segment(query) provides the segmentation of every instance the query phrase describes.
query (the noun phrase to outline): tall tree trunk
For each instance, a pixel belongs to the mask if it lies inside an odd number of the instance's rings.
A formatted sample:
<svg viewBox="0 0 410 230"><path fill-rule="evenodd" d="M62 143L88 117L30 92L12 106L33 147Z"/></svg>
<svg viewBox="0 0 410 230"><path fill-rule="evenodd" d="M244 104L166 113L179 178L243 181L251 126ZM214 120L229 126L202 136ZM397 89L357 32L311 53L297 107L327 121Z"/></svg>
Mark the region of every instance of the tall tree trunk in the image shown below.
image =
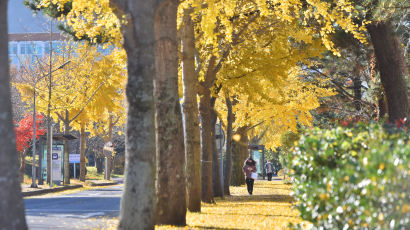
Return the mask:
<svg viewBox="0 0 410 230"><path fill-rule="evenodd" d="M232 170L231 185L235 186L239 186L245 184L245 180L243 171L242 170L243 165L244 161L244 148L248 149L247 148L247 135L246 133L247 127L242 127L238 128L234 136L232 144L232 153L233 161Z"/></svg>
<svg viewBox="0 0 410 230"><path fill-rule="evenodd" d="M156 70L156 74L154 80L154 93L156 113L155 112L156 135L157 171L157 210L156 223L167 225L186 225L186 200L185 158L182 122L178 92L178 52L177 29L177 11L179 0L166 0L158 5L155 15L155 34L156 54L155 58Z"/></svg>
<svg viewBox="0 0 410 230"><path fill-rule="evenodd" d="M212 86L216 76L213 70L215 66L216 58L215 56L212 56L209 61L207 68L204 81L200 83L198 90L200 96L199 107L199 111L201 127L200 133L201 139L202 170L202 201L206 203L214 203L213 195L212 176L212 151L212 129L215 129L211 125L211 108L212 110L211 101L211 86Z"/></svg>
<svg viewBox="0 0 410 230"><path fill-rule="evenodd" d="M8 1L1 1L0 4L0 115L0 186L1 190L0 195L0 229L14 230L27 229L24 210L24 204L22 198L19 178L15 136L12 118L12 111L10 86L8 52L7 54L8 46L7 13L7 5Z"/></svg>
<svg viewBox="0 0 410 230"><path fill-rule="evenodd" d="M84 127L81 127L80 132L80 181L85 181L86 164L85 159L85 149L86 145L85 136L85 131Z"/></svg>
<svg viewBox="0 0 410 230"><path fill-rule="evenodd" d="M211 108L211 125L212 129L211 133L212 143L212 177L213 193L214 197L223 197L223 193L221 179L220 170L219 153L217 149L216 142L216 136L215 134L216 130L217 115L215 110Z"/></svg>
<svg viewBox="0 0 410 230"><path fill-rule="evenodd" d="M128 22L122 29L124 37L124 48L127 54L128 76L128 81L126 91L128 104L127 113L126 140L126 152L125 175L124 189L121 203L119 229L154 229L155 225L155 137L154 107L153 90L153 77L155 76L154 21L154 13L159 0L148 1L144 0L112 0L117 14L120 18L124 14Z"/></svg>
<svg viewBox="0 0 410 230"><path fill-rule="evenodd" d="M212 168L213 170L212 163L212 137L211 133L212 131L211 118L210 93L211 95L210 89L204 87L203 92L200 99L199 106L199 110L201 125L201 142L202 164L202 201L206 203L213 203L214 201L213 197L212 174Z"/></svg>
<svg viewBox="0 0 410 230"><path fill-rule="evenodd" d="M194 54L195 50L194 33L194 26L190 15L190 11L186 10L184 13L182 32L182 66L183 72L182 76L183 88L183 105L185 140L186 167L187 181L188 210L191 212L201 212L201 159L200 136L198 113L197 93L198 91L198 80L195 71L195 63Z"/></svg>
<svg viewBox="0 0 410 230"><path fill-rule="evenodd" d="M386 21L377 22L367 25L367 28L370 34L374 49L382 83L387 99L387 103L389 120L392 124L400 119L407 118L406 126L410 128L409 115L409 111L407 90L407 86L405 80L407 73L406 63L400 41L394 31L390 22Z"/></svg>
<svg viewBox="0 0 410 230"><path fill-rule="evenodd" d="M69 158L69 142L68 140L64 140L64 156L63 160L64 166L64 185L66 185L70 184L70 177ZM70 125L68 121L69 121L68 111L66 109L66 112L64 124L64 135L69 135L70 129Z"/></svg>
<svg viewBox="0 0 410 230"><path fill-rule="evenodd" d="M231 183L232 167L232 154L231 156L232 148L232 128L233 118L232 107L232 103L229 97L230 96L226 97L227 114L226 141L226 148L224 166L224 194L229 195L230 195L230 191L229 187Z"/></svg>

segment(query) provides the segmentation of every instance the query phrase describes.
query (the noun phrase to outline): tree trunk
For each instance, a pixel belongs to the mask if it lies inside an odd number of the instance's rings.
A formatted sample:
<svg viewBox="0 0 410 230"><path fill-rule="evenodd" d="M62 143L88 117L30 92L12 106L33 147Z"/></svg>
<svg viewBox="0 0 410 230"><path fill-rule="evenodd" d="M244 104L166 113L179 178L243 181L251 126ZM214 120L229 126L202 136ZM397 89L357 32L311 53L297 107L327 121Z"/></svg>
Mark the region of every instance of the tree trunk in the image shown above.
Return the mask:
<svg viewBox="0 0 410 230"><path fill-rule="evenodd" d="M85 155L85 149L86 145L85 136L85 132L84 127L81 127L80 132L80 181L85 181L86 168Z"/></svg>
<svg viewBox="0 0 410 230"><path fill-rule="evenodd" d="M242 166L246 159L250 157L250 153L248 147L249 141L247 133L248 127L244 127L243 131L242 129L241 131L240 148L242 159Z"/></svg>
<svg viewBox="0 0 410 230"><path fill-rule="evenodd" d="M95 159L96 169L97 167L97 172L98 174L102 174L103 172L103 157L99 154L95 154L97 155Z"/></svg>
<svg viewBox="0 0 410 230"><path fill-rule="evenodd" d="M113 157L112 156L108 156L107 158L106 156L106 165L105 180L110 180L111 176L112 168Z"/></svg>
<svg viewBox="0 0 410 230"><path fill-rule="evenodd" d="M186 10L184 13L182 32L182 68L183 72L182 76L183 88L183 99L184 128L186 164L188 207L189 212L201 212L201 158L200 135L197 98L198 82L195 70L195 63L194 54L195 50L194 33L194 27L190 14L189 16L190 11Z"/></svg>
<svg viewBox="0 0 410 230"><path fill-rule="evenodd" d="M210 95L211 93L209 88L204 87L203 92L200 98L199 109L200 118L201 124L201 142L202 164L202 201L206 203L213 203L214 201L213 197L212 174L212 137L211 133L213 128L211 124L211 116Z"/></svg>
<svg viewBox="0 0 410 230"><path fill-rule="evenodd" d="M128 81L126 91L128 104L127 113L126 138L126 152L125 175L124 189L121 203L119 229L154 229L155 225L155 149L154 99L153 98L153 77L155 76L154 21L154 14L158 0L147 1L143 0L129 0L125 1L115 0L111 1L113 4L120 19L123 12L127 20L127 24L123 25L124 44L123 46L127 54Z"/></svg>
<svg viewBox="0 0 410 230"><path fill-rule="evenodd" d="M215 129L211 125L211 111L212 107L211 104L211 87L216 77L214 72L214 68L216 60L216 56L212 56L208 63L207 70L204 81L200 82L199 87L199 93L200 97L199 106L199 111L201 127L200 131L201 141L202 168L202 201L206 203L214 203L213 195L212 176L212 137L212 129Z"/></svg>
<svg viewBox="0 0 410 230"><path fill-rule="evenodd" d="M64 156L63 160L64 164L64 185L66 185L70 184L70 177L69 158L69 142L68 140L64 140ZM64 124L64 135L69 135L70 127L69 123L66 121L69 121L68 111L66 109L66 114Z"/></svg>
<svg viewBox="0 0 410 230"><path fill-rule="evenodd" d="M15 136L12 118L12 111L9 74L8 45L7 14L7 1L1 1L0 4L0 84L0 154L0 188L2 189L0 193L0 229L14 230L27 229L25 218L24 207L19 180L18 165L15 140Z"/></svg>
<svg viewBox="0 0 410 230"><path fill-rule="evenodd" d="M246 139L247 141L246 132L247 127L240 127L235 134L236 138L233 139L232 146L232 151L233 163L232 170L231 185L235 186L239 186L245 184L245 178L242 169L244 161L244 148L248 149L247 148L247 146Z"/></svg>
<svg viewBox="0 0 410 230"><path fill-rule="evenodd" d="M385 116L387 112L385 96L383 95L382 94L378 100L378 117L379 119L383 119Z"/></svg>
<svg viewBox="0 0 410 230"><path fill-rule="evenodd" d="M357 112L360 112L362 107L361 105L362 91L361 93L362 82L360 79L360 73L357 66L354 69L354 73L355 75L353 79L354 101L354 105L355 107Z"/></svg>
<svg viewBox="0 0 410 230"><path fill-rule="evenodd" d="M409 115L409 109L408 102L407 87L405 79L407 75L406 61L405 61L400 41L394 31L390 22L384 21L383 22L373 23L366 26L370 34L374 49L382 83L387 99L388 114L389 116L389 122L393 123L400 120L400 119L407 118L406 126L410 128Z"/></svg>
<svg viewBox="0 0 410 230"><path fill-rule="evenodd" d="M232 107L232 103L229 97L230 96L226 97L227 114L227 118L226 139L226 148L224 166L224 194L229 195L230 195L230 191L229 187L231 183L232 167L232 157L231 153L232 149L232 128L233 118Z"/></svg>
<svg viewBox="0 0 410 230"><path fill-rule="evenodd" d="M21 153L20 151L20 163L21 161L20 168L20 177L22 183L24 180L25 164L25 158L27 150L28 149L24 149Z"/></svg>
<svg viewBox="0 0 410 230"><path fill-rule="evenodd" d="M223 193L221 179L220 170L219 153L217 149L216 142L215 128L216 129L217 116L216 112L213 108L211 111L211 125L212 129L211 133L212 145L212 177L213 193L214 197L223 197Z"/></svg>
<svg viewBox="0 0 410 230"><path fill-rule="evenodd" d="M157 170L157 210L156 223L167 225L186 225L186 189L184 169L185 165L185 155L181 113L178 92L178 60L177 23L177 16L178 0L166 0L157 6L155 17L155 34L156 54L155 58L156 70L156 74L154 80L154 93L156 113L155 112L156 136Z"/></svg>

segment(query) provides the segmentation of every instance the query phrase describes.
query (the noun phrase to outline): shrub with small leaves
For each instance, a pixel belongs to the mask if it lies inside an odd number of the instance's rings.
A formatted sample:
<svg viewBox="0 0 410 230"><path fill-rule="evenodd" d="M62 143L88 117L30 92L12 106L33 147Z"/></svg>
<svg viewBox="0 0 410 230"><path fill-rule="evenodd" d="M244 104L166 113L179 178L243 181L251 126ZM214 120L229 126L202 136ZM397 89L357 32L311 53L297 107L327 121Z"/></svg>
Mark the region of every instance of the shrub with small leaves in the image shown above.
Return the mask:
<svg viewBox="0 0 410 230"><path fill-rule="evenodd" d="M297 200L297 206L303 219L312 223L315 229L404 229L410 225L410 180L409 176L410 160L410 151L409 132L392 126L376 124L363 124L359 123L348 127L337 127L331 130L315 129L309 130L301 137L290 160L290 166L293 170L295 196Z"/></svg>

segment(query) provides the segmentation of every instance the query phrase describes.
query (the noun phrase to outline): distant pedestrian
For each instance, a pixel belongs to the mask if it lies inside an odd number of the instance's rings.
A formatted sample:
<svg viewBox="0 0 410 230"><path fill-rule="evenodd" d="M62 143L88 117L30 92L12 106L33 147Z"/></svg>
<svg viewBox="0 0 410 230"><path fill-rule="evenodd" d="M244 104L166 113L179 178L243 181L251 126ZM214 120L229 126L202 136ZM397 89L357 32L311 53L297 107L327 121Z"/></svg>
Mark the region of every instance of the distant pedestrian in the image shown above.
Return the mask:
<svg viewBox="0 0 410 230"><path fill-rule="evenodd" d="M272 176L274 171L273 165L270 160L265 164L265 167L266 173L268 177L268 181L271 181L272 180Z"/></svg>
<svg viewBox="0 0 410 230"><path fill-rule="evenodd" d="M256 162L250 157L244 162L243 171L244 172L246 179L247 189L249 194L252 195L253 191L254 180L251 175L252 173L256 173L257 171L256 166Z"/></svg>

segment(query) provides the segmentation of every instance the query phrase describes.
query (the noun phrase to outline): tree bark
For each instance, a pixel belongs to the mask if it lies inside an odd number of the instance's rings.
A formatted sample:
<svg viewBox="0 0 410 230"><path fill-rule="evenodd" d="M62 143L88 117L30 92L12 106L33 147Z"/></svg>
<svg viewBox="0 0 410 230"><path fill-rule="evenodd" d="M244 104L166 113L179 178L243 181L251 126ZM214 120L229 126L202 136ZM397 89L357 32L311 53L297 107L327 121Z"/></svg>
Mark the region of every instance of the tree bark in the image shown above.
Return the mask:
<svg viewBox="0 0 410 230"><path fill-rule="evenodd" d="M69 158L69 142L68 140L64 140L64 156L63 160L64 166L64 185L66 185L70 184L70 177ZM69 135L70 129L71 128L69 122L68 110L66 110L65 118L64 123L64 135Z"/></svg>
<svg viewBox="0 0 410 230"><path fill-rule="evenodd" d="M184 15L182 29L182 68L183 72L182 76L183 88L183 99L184 128L186 164L188 207L189 212L201 212L201 159L200 136L198 113L198 105L197 101L198 83L197 77L195 71L195 54L194 27L190 14L189 16L190 10L185 10Z"/></svg>
<svg viewBox="0 0 410 230"><path fill-rule="evenodd" d="M154 229L155 225L155 188L154 184L155 178L155 135L154 112L153 85L153 77L155 76L154 21L154 15L158 0L147 1L143 0L113 0L114 7L119 18L124 14L127 20L127 24L123 25L124 44L124 48L127 54L128 82L127 81L126 93L128 104L127 113L125 178L123 195L121 201L119 229Z"/></svg>
<svg viewBox="0 0 410 230"><path fill-rule="evenodd" d="M85 181L86 166L85 157L85 149L86 145L85 136L85 131L84 127L81 127L80 132L80 181Z"/></svg>
<svg viewBox="0 0 410 230"><path fill-rule="evenodd" d="M1 1L0 4L0 84L0 166L0 188L2 189L0 193L0 229L14 230L27 229L24 210L24 204L22 198L19 178L15 136L12 118L12 111L10 85L8 53L7 54L8 46L7 13L7 1Z"/></svg>
<svg viewBox="0 0 410 230"><path fill-rule="evenodd" d="M203 92L200 99L199 106L199 110L201 125L201 142L202 164L202 201L206 203L213 203L214 201L213 197L212 174L212 138L211 131L212 133L211 117L210 110L211 112L210 99L210 95L211 93L209 88L204 87Z"/></svg>
<svg viewBox="0 0 410 230"><path fill-rule="evenodd" d="M224 194L226 195L230 195L230 191L229 187L231 183L232 167L232 154L231 156L232 148L232 128L233 118L232 107L232 103L229 97L230 96L226 97L227 115L226 139L226 148L224 166Z"/></svg>
<svg viewBox="0 0 410 230"><path fill-rule="evenodd" d="M21 153L20 151L20 177L22 183L24 181L25 165L25 158L27 150L28 149L24 149Z"/></svg>
<svg viewBox="0 0 410 230"><path fill-rule="evenodd" d="M183 133L182 122L178 92L178 52L177 29L177 11L179 0L166 0L158 5L155 15L155 26L156 54L155 58L156 70L156 74L154 78L154 93L156 113L155 112L156 135L157 171L157 209L156 224L177 225L181 226L186 224L186 189L184 168L185 166L185 157Z"/></svg>
<svg viewBox="0 0 410 230"><path fill-rule="evenodd" d="M102 174L103 172L103 159L100 154L97 154L96 158L95 159L96 162L95 162L97 170L98 175L99 174Z"/></svg>
<svg viewBox="0 0 410 230"><path fill-rule="evenodd" d="M214 203L213 195L212 174L212 130L215 127L211 127L211 108L212 110L211 101L211 87L215 79L214 67L216 61L216 57L212 56L209 61L207 69L207 73L205 75L205 80L202 82L200 82L199 93L200 97L199 106L199 111L201 127L200 133L201 139L202 171L202 201L206 203Z"/></svg>
<svg viewBox="0 0 410 230"><path fill-rule="evenodd" d="M357 112L360 112L362 108L361 102L362 96L361 87L362 89L362 82L360 78L360 64L356 64L353 71L355 76L353 78L353 82L354 100L354 105Z"/></svg>
<svg viewBox="0 0 410 230"><path fill-rule="evenodd" d="M223 192L221 180L220 170L219 153L217 149L216 142L216 137L215 132L217 119L217 115L215 110L211 108L211 126L212 152L212 177L213 193L214 197L223 197Z"/></svg>
<svg viewBox="0 0 410 230"><path fill-rule="evenodd" d="M240 127L235 134L236 135L240 135L232 141L232 153L233 161L232 170L231 185L235 186L239 186L245 184L245 180L244 175L242 169L244 161L244 148L248 149L247 148L247 141L246 133L247 127Z"/></svg>
<svg viewBox="0 0 410 230"><path fill-rule="evenodd" d="M401 44L392 27L391 23L387 21L383 21L381 22L377 22L367 25L367 28L370 34L374 49L382 83L387 100L388 113L389 117L389 122L393 123L400 120L400 119L407 118L406 126L410 128L409 115L409 107L408 105L409 101L407 93L407 86L405 80L408 74Z"/></svg>

